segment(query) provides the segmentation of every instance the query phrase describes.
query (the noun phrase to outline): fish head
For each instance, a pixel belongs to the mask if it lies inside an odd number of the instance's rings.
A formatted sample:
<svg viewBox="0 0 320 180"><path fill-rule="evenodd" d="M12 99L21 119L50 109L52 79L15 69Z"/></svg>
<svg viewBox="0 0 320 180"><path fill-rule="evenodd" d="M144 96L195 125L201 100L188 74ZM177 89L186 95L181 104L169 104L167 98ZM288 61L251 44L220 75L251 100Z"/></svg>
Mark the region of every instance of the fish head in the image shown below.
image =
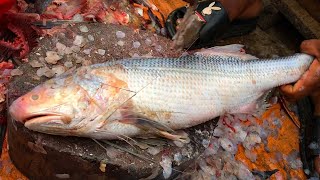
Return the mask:
<svg viewBox="0 0 320 180"><path fill-rule="evenodd" d="M96 115L96 107L87 92L82 87L75 83L72 76L68 76L66 77L62 77L51 79L36 87L32 90L14 101L9 108L9 113L13 119L24 124L28 129L49 134L62 135L71 135L83 121Z"/></svg>

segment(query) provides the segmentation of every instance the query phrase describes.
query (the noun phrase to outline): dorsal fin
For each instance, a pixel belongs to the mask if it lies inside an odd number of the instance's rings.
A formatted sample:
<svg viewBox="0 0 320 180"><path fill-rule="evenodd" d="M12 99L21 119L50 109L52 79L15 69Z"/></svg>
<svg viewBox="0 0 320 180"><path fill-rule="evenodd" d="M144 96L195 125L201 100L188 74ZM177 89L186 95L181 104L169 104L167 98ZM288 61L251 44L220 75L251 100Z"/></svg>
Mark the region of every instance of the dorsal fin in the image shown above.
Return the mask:
<svg viewBox="0 0 320 180"><path fill-rule="evenodd" d="M215 46L211 48L203 49L200 50L194 53L196 55L214 56L215 55L224 56L228 56L235 57L239 58L243 60L247 60L258 59L258 58L252 55L248 54L246 54L244 48L243 50L244 45L240 44L229 44L231 45L219 46Z"/></svg>

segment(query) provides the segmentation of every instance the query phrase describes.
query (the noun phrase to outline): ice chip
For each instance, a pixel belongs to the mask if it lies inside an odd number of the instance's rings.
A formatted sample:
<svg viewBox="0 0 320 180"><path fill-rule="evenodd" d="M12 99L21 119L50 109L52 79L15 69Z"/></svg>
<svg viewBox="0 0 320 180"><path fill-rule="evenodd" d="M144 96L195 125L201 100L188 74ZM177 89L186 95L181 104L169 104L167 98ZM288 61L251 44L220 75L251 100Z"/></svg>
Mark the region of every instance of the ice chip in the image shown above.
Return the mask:
<svg viewBox="0 0 320 180"><path fill-rule="evenodd" d="M206 148L209 146L210 142L209 140L205 139L202 140L202 145Z"/></svg>
<svg viewBox="0 0 320 180"><path fill-rule="evenodd" d="M246 149L250 150L257 144L261 143L261 139L259 135L256 133L249 133L246 138L244 142L243 141L243 145Z"/></svg>
<svg viewBox="0 0 320 180"><path fill-rule="evenodd" d="M146 46L147 45L151 45L152 44L152 40L149 38L145 39Z"/></svg>
<svg viewBox="0 0 320 180"><path fill-rule="evenodd" d="M84 20L82 15L80 14L75 14L72 19L74 21L82 22Z"/></svg>
<svg viewBox="0 0 320 180"><path fill-rule="evenodd" d="M133 47L135 48L139 48L141 44L139 43L141 42L136 41L134 42L133 43Z"/></svg>
<svg viewBox="0 0 320 180"><path fill-rule="evenodd" d="M219 127L217 127L214 129L213 136L221 137L224 133L223 130Z"/></svg>
<svg viewBox="0 0 320 180"><path fill-rule="evenodd" d="M98 54L103 55L101 56L105 55L106 50L102 49L98 49Z"/></svg>
<svg viewBox="0 0 320 180"><path fill-rule="evenodd" d="M18 69L15 69L11 70L11 74L10 72L11 76L19 76L23 74L23 71L22 71Z"/></svg>
<svg viewBox="0 0 320 180"><path fill-rule="evenodd" d="M69 68L73 67L73 63L70 61L66 61L64 64L65 67Z"/></svg>
<svg viewBox="0 0 320 180"><path fill-rule="evenodd" d="M160 45L156 45L155 48L156 51L161 52L162 50L162 46Z"/></svg>
<svg viewBox="0 0 320 180"><path fill-rule="evenodd" d="M89 55L91 53L91 49L84 49L83 52L84 54Z"/></svg>
<svg viewBox="0 0 320 180"><path fill-rule="evenodd" d="M50 69L48 69L48 70L44 72L44 76L47 76L45 77L50 78L54 76L56 74Z"/></svg>
<svg viewBox="0 0 320 180"><path fill-rule="evenodd" d="M89 30L87 26L83 25L81 25L80 27L79 25L79 30L82 32L86 33L90 31Z"/></svg>
<svg viewBox="0 0 320 180"><path fill-rule="evenodd" d="M178 163L180 163L182 159L182 156L180 152L178 152L174 154L174 161Z"/></svg>
<svg viewBox="0 0 320 180"><path fill-rule="evenodd" d="M117 31L116 33L116 37L120 39L125 38L125 36L126 36L124 32L120 31Z"/></svg>
<svg viewBox="0 0 320 180"><path fill-rule="evenodd" d="M36 60L32 60L34 61L29 62L30 65L35 68L38 68L43 66L43 64L42 64L38 61Z"/></svg>
<svg viewBox="0 0 320 180"><path fill-rule="evenodd" d="M57 42L56 45L57 50L59 55L63 56L65 54L64 50L65 52L66 47L67 46L59 42Z"/></svg>
<svg viewBox="0 0 320 180"><path fill-rule="evenodd" d="M117 42L117 45L122 46L120 47L124 46L124 41L120 40Z"/></svg>
<svg viewBox="0 0 320 180"><path fill-rule="evenodd" d="M238 168L236 172L236 175L239 180L255 180L256 178L254 176L246 166L242 164L240 164L239 163Z"/></svg>
<svg viewBox="0 0 320 180"><path fill-rule="evenodd" d="M228 152L233 152L235 149L235 147L233 143L227 138L219 138L219 142L222 148Z"/></svg>
<svg viewBox="0 0 320 180"><path fill-rule="evenodd" d="M94 36L92 35L88 35L88 40L90 41L94 41Z"/></svg>
<svg viewBox="0 0 320 180"><path fill-rule="evenodd" d="M161 160L160 164L163 169L163 176L166 180L167 179L171 176L172 170L172 161L170 157L166 156L162 156L162 162Z"/></svg>
<svg viewBox="0 0 320 180"><path fill-rule="evenodd" d="M157 147L149 147L147 150L148 153L152 155L154 155L158 154L161 150L161 148Z"/></svg>
<svg viewBox="0 0 320 180"><path fill-rule="evenodd" d="M64 73L65 71L66 70L64 66L60 65L55 65L57 66L53 66L52 68L53 74L54 72L57 76Z"/></svg>
<svg viewBox="0 0 320 180"><path fill-rule="evenodd" d="M50 64L55 64L61 59L63 58L59 56L57 52L53 51L47 51L46 54L45 61Z"/></svg>
<svg viewBox="0 0 320 180"><path fill-rule="evenodd" d="M131 55L132 58L136 58L140 57L140 55L136 53L135 53Z"/></svg>
<svg viewBox="0 0 320 180"><path fill-rule="evenodd" d="M80 52L80 47L75 45L70 48L72 52L76 52L74 53Z"/></svg>
<svg viewBox="0 0 320 180"><path fill-rule="evenodd" d="M76 34L75 40L74 38L73 44L77 46L81 46L81 45L84 41L84 40L83 36L77 35Z"/></svg>

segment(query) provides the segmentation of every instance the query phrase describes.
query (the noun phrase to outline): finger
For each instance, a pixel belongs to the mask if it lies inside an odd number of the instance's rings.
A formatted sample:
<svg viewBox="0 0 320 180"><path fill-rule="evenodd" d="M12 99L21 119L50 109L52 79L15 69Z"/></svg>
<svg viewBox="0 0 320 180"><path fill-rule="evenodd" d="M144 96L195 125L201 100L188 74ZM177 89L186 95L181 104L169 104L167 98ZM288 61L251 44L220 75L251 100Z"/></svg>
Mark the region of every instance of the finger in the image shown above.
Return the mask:
<svg viewBox="0 0 320 180"><path fill-rule="evenodd" d="M309 69L303 76L300 80L301 80L302 84L302 86L308 89L309 89L310 93L313 93L310 91L314 91L314 90L319 88L320 86L320 65L319 61L315 60L316 61L313 61L309 68Z"/></svg>
<svg viewBox="0 0 320 180"><path fill-rule="evenodd" d="M312 94L313 92L314 91L320 87L320 82L319 84L320 78L320 63L317 61L313 61L309 68L302 76L294 85L286 85L281 87L282 93L288 97L288 98L293 100L297 100L305 96Z"/></svg>
<svg viewBox="0 0 320 180"><path fill-rule="evenodd" d="M281 91L288 101L296 101L300 99L300 94L295 91L294 90L294 86L292 85L283 85L285 86L281 86L280 89Z"/></svg>
<svg viewBox="0 0 320 180"><path fill-rule="evenodd" d="M280 86L280 89L282 93L286 96L290 98L291 96L291 99L294 93L293 92L293 85L282 85L284 86Z"/></svg>
<svg viewBox="0 0 320 180"><path fill-rule="evenodd" d="M297 100L307 95L309 95L308 94L310 90L310 86L306 86L306 79L308 79L309 71L308 69L299 80L293 85L285 85L280 87L280 89L283 93L286 97L287 95L288 100L293 101Z"/></svg>
<svg viewBox="0 0 320 180"><path fill-rule="evenodd" d="M320 40L316 39L312 39L310 40L306 40L302 42L300 46L301 52L308 54L309 54L318 58L320 58Z"/></svg>

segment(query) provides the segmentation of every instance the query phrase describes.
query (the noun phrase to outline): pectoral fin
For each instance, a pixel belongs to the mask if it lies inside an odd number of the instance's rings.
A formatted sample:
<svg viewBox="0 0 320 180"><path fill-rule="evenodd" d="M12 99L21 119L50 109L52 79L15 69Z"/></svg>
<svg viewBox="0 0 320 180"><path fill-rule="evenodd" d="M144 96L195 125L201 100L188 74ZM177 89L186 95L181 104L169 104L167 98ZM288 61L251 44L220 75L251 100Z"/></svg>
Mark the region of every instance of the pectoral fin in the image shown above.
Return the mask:
<svg viewBox="0 0 320 180"><path fill-rule="evenodd" d="M174 132L174 130L173 130L169 127L156 121L150 120L146 118L142 117L130 117L132 118L128 118L121 120L119 120L119 122L127 124L131 124L139 127L140 128L145 130L156 129L160 131Z"/></svg>
<svg viewBox="0 0 320 180"><path fill-rule="evenodd" d="M163 124L156 121L147 119L148 118L140 117L137 117L133 118L128 118L121 120L119 120L119 122L127 124L136 125L134 126L138 127L143 130L150 133L156 134L158 135L174 141L179 141L183 143L187 143L189 140L188 136L184 134L180 134L176 132L169 127Z"/></svg>

